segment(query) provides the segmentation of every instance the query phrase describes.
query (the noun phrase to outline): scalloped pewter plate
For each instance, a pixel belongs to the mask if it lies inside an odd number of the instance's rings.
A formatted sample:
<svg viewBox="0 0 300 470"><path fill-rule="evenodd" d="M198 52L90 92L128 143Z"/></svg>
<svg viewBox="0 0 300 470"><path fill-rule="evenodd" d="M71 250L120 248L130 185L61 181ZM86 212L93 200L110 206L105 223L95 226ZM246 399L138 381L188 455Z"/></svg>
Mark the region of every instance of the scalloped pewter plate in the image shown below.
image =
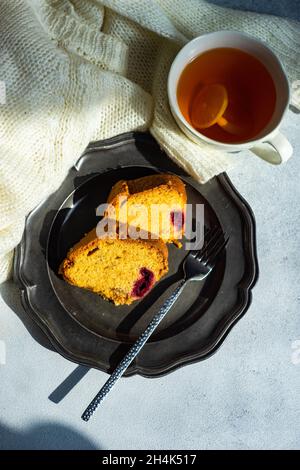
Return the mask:
<svg viewBox="0 0 300 470"><path fill-rule="evenodd" d="M86 232L96 224L95 207L104 202L110 187L117 180L123 178L133 178L159 171L175 173L187 183L188 202L204 204L206 225L218 224L231 237L226 252L209 278L204 284L192 282L127 371L126 375L138 374L148 377L163 375L185 364L202 360L216 351L232 327L245 313L251 303L251 290L257 278L258 272L255 237L255 221L251 210L246 202L235 189L225 173L202 185L198 184L171 161L148 133L129 133L104 141L90 144L75 166L70 171L60 188L36 208L27 218L23 239L16 250L14 266L14 277L20 288L23 306L30 317L35 321L48 337L57 351L71 361L109 372L115 367L166 297L170 294L181 274L180 267L184 252L173 247L169 247L170 271L144 299L129 306L118 307L87 291L68 285L57 276L57 266L68 249Z"/></svg>

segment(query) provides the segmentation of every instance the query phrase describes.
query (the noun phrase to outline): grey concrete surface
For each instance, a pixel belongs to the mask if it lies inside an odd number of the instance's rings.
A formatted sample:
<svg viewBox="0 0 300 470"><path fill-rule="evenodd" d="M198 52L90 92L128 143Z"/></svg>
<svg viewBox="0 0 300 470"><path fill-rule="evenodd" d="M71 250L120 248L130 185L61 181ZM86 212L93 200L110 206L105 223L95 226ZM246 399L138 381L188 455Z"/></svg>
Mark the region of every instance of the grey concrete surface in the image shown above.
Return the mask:
<svg viewBox="0 0 300 470"><path fill-rule="evenodd" d="M235 326L218 352L206 361L185 367L163 378L151 380L139 377L121 380L117 388L106 401L95 417L87 424L80 420L80 413L107 378L106 374L93 370L87 373L49 349L47 343L22 312L17 289L10 281L1 287L0 318L0 449L251 449L300 449L300 291L299 284L300 262L300 236L299 232L300 210L300 116L289 112L283 124L283 130L294 146L294 156L286 165L274 167L249 155L235 157L242 162L229 174L233 182L250 204L256 217L258 253L261 274L253 293L253 303L244 318ZM71 373L70 383L80 376L84 376L62 401L54 403L64 390L57 390L53 402L47 398ZM6 354L6 364L1 364L4 360L4 347Z"/></svg>

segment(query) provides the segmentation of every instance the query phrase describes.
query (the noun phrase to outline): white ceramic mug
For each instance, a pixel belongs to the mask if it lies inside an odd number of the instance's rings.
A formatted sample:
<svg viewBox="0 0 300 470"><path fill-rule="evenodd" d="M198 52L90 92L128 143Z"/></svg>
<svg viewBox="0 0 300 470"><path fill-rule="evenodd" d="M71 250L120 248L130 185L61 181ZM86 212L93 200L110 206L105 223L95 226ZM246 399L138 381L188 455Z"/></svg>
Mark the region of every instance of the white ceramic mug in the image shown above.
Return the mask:
<svg viewBox="0 0 300 470"><path fill-rule="evenodd" d="M243 33L232 31L219 31L200 36L187 43L179 52L174 60L169 73L168 82L168 94L171 111L177 123L182 130L189 138L195 142L204 141L220 149L230 152L236 152L245 149L249 149L261 158L273 164L279 164L288 160L291 156L293 152L292 146L283 134L279 132L279 127L290 102L290 93L288 80L281 63L274 53L262 42L254 38ZM276 93L276 103L274 112L270 121L267 125L254 139L241 143L223 143L209 138L197 131L184 117L180 110L177 99L177 85L182 72L188 63L200 54L212 49L225 47L239 49L250 54L260 60L268 70L274 82Z"/></svg>

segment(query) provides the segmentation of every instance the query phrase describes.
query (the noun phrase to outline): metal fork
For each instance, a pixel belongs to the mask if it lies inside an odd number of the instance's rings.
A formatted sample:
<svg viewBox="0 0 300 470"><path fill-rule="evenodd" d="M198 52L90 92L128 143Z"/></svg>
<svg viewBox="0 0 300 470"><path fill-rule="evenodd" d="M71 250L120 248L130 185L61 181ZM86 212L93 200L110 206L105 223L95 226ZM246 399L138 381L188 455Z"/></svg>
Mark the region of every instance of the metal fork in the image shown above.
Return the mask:
<svg viewBox="0 0 300 470"><path fill-rule="evenodd" d="M118 380L123 374L137 355L141 350L151 335L172 307L180 295L187 282L194 281L200 281L204 279L210 274L216 263L218 255L223 251L228 241L220 228L211 228L206 235L207 241L201 250L191 250L183 262L184 277L169 298L165 302L158 312L153 318L144 332L133 345L104 385L83 413L81 417L84 421L88 421L97 408Z"/></svg>

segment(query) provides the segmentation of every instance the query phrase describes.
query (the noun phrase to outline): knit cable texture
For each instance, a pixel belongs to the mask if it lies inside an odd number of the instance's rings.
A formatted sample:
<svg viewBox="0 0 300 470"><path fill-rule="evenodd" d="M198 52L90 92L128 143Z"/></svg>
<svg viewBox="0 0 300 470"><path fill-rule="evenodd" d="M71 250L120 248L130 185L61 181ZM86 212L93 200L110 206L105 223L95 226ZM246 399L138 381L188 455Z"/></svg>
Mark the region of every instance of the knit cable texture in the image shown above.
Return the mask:
<svg viewBox="0 0 300 470"><path fill-rule="evenodd" d="M171 63L179 49L191 38L207 32L226 29L243 31L260 38L270 45L285 65L292 87L292 104L300 109L300 31L298 23L275 17L231 10L199 0L1 0L0 9L0 283L9 277L14 249L21 239L26 215L61 184L69 168L75 163L90 141L105 139L124 132L149 130L169 156L200 182L205 182L215 175L227 170L238 161L237 157L214 149L205 144L198 145L187 139L175 124L169 109L166 91L167 76Z"/></svg>

